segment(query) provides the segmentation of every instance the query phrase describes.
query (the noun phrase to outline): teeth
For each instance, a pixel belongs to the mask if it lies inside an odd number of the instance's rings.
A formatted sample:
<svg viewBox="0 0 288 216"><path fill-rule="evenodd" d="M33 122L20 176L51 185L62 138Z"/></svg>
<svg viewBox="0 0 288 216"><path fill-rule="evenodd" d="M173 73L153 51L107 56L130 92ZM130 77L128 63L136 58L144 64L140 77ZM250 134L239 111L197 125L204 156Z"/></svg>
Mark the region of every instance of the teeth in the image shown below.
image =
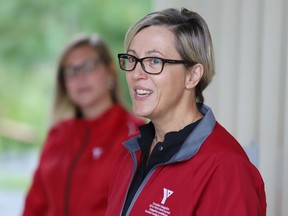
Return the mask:
<svg viewBox="0 0 288 216"><path fill-rule="evenodd" d="M152 92L147 90L141 89L137 89L136 92L138 95L146 95L151 93Z"/></svg>

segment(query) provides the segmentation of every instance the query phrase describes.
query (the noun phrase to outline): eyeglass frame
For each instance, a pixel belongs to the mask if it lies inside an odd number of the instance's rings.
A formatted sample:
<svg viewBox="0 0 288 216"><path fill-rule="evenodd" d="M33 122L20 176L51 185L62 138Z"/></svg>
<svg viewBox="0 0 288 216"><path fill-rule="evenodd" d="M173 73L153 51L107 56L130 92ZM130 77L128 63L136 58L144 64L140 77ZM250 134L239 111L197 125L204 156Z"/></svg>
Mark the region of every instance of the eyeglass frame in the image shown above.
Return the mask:
<svg viewBox="0 0 288 216"><path fill-rule="evenodd" d="M116 56L118 56L118 62L121 69L128 72L133 71L136 67L137 63L140 62L141 67L145 73L149 74L154 75L160 74L163 70L166 63L175 64L184 64L193 66L198 62L192 62L184 60L167 59L159 57L155 57L149 56L141 58L138 58L130 54L124 53L120 53ZM156 73L153 73L146 71L145 66L143 63L144 60L149 58L154 59L158 59L162 61L162 67L160 71ZM127 69L122 68L120 62L121 56L127 56L131 57L135 59L135 63L132 69L127 70Z"/></svg>
<svg viewBox="0 0 288 216"><path fill-rule="evenodd" d="M62 71L63 75L67 78L71 78L76 77L76 75L80 73L83 74L87 74L92 72L96 70L103 62L103 60L98 58L94 59L89 59L87 60L83 63L79 65L73 66L63 67ZM87 66L87 63L93 63L93 70L85 71L85 66ZM73 70L73 73L69 72L66 71Z"/></svg>

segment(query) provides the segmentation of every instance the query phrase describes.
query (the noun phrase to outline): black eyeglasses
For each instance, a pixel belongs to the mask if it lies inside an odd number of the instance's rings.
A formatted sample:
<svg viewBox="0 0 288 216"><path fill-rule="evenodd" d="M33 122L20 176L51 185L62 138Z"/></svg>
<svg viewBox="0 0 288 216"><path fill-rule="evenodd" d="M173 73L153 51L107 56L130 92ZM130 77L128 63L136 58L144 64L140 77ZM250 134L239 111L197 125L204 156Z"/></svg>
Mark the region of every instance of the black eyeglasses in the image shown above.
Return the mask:
<svg viewBox="0 0 288 216"><path fill-rule="evenodd" d="M156 57L148 57L140 58L140 59L132 55L128 54L120 53L118 56L119 64L121 69L125 71L130 71L134 70L138 62L140 62L142 68L146 73L151 74L160 74L162 71L164 67L165 63L176 64L196 64L193 62L191 62L183 60L177 60L167 59Z"/></svg>
<svg viewBox="0 0 288 216"><path fill-rule="evenodd" d="M76 76L77 74L81 72L82 73L90 73L96 70L102 62L100 59L89 59L82 64L77 66L70 66L64 67L63 71L66 78L67 76L67 78L71 77L71 78Z"/></svg>

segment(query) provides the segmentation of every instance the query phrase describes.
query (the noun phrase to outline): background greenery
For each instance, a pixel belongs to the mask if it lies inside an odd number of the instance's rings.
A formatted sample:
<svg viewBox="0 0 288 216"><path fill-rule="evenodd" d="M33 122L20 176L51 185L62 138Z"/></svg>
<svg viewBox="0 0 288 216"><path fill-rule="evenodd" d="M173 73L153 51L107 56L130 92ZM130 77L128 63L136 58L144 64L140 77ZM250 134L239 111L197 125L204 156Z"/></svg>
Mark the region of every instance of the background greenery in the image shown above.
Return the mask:
<svg viewBox="0 0 288 216"><path fill-rule="evenodd" d="M36 138L31 143L39 147L43 140L49 125L49 116L53 95L55 68L57 62L57 58L66 42L76 33L81 32L97 32L101 34L110 45L116 60L116 53L123 51L123 40L128 27L139 18L151 11L151 2L147 0L56 0L49 1L29 0L16 0L10 1L6 0L1 2L0 13L0 123L7 120L15 122L28 127L36 132ZM19 141L10 140L4 136L2 123L2 137L0 128L0 152L8 148L21 149L34 145L18 145ZM129 98L123 72L119 72L121 83L124 89L125 100L125 104L129 106ZM12 128L17 133L18 127Z"/></svg>

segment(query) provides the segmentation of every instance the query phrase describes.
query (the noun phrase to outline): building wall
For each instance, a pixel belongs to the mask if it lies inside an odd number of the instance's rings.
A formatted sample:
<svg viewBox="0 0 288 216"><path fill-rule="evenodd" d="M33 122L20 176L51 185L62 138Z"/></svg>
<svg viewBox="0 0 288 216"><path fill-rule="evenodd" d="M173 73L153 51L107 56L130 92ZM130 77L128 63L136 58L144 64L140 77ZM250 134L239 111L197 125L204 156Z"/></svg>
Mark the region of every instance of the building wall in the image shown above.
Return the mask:
<svg viewBox="0 0 288 216"><path fill-rule="evenodd" d="M216 75L212 83L205 92L206 104L212 107L219 122L238 139L247 152L252 162L257 166L263 177L266 187L267 201L268 207L267 216L287 216L288 208L287 202L288 195L288 85L288 0L282 0L155 0L154 6L155 10L163 9L169 7L184 7L197 12L206 20L210 29L214 44L216 59Z"/></svg>

